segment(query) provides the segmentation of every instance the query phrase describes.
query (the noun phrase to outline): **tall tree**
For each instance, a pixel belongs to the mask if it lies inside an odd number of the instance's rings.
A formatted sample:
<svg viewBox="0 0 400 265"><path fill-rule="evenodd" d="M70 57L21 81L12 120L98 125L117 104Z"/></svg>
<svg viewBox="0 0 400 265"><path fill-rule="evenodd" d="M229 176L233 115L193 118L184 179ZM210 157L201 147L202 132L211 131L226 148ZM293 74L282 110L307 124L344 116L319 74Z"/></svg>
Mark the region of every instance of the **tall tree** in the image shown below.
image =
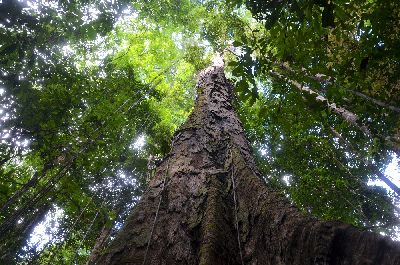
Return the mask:
<svg viewBox="0 0 400 265"><path fill-rule="evenodd" d="M305 215L295 207L281 194L268 187L261 179L253 158L241 124L232 104L233 87L225 77L223 65L215 64L199 74L197 87L198 95L195 107L185 124L174 135L171 152L163 160L142 199L126 222L119 234L104 254L100 255L95 263L100 264L394 264L400 264L400 244L392 242L387 238L368 232L363 232L351 226L338 222L321 221Z"/></svg>
<svg viewBox="0 0 400 265"><path fill-rule="evenodd" d="M398 37L400 4L383 0L330 1L326 0L285 1L243 0L216 1L170 0L132 0L28 1L8 0L0 3L0 99L0 263L65 264L93 261L113 237L146 187L159 158L169 152L173 134L190 113L194 99L194 73L205 67L212 50L228 50L226 72L236 80L233 105L238 113L263 178L273 190L281 192L302 211L324 220L338 220L364 229L398 237L399 213L396 180L382 174L394 151L399 150L399 68ZM52 239L45 244L34 245L32 240L43 223L53 223ZM385 189L370 182L377 179L385 181L391 189ZM143 146L136 149L136 139L142 139Z"/></svg>

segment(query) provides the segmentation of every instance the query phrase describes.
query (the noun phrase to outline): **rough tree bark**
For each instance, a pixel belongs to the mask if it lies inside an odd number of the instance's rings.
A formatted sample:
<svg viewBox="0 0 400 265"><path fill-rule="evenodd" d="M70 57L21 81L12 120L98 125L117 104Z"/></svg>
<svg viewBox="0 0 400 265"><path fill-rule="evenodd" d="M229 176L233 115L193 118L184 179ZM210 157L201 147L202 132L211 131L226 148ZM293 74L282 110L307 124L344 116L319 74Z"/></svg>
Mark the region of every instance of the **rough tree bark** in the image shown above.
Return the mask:
<svg viewBox="0 0 400 265"><path fill-rule="evenodd" d="M99 255L94 263L99 264L247 264L295 265L318 264L400 264L400 245L378 235L368 232L363 232L351 226L338 222L321 221L305 215L289 203L285 197L269 188L260 178L240 122L232 106L232 85L226 80L222 66L213 66L201 72L198 83L198 96L194 110L186 122L175 135L170 154L163 160L142 199L130 216L119 234L106 251Z"/></svg>

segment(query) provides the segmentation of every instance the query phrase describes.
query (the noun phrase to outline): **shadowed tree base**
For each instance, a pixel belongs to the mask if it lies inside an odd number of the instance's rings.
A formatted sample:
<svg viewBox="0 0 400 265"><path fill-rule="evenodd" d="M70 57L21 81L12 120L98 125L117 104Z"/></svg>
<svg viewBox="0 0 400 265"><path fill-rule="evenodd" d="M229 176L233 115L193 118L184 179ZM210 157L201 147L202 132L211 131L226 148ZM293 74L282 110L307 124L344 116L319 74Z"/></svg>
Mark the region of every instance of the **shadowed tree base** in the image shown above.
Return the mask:
<svg viewBox="0 0 400 265"><path fill-rule="evenodd" d="M213 66L201 72L198 83L198 96L194 110L186 122L175 135L170 153L158 168L154 178L150 181L149 188L127 221L117 237L106 250L92 262L96 264L144 264L148 265L173 264L263 264L279 265L332 264L360 264L400 265L400 245L378 235L368 232L363 232L351 226L338 222L321 221L303 214L284 197L266 186L260 178L240 122L232 106L232 85L225 79L223 67Z"/></svg>

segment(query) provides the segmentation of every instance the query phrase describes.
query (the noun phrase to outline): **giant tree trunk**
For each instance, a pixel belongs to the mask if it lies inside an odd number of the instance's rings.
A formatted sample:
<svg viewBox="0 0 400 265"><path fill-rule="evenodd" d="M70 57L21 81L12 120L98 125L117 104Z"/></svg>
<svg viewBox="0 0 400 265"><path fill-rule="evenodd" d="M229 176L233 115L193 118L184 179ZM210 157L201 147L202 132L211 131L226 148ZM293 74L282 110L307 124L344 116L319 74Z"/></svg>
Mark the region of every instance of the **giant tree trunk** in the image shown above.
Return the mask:
<svg viewBox="0 0 400 265"><path fill-rule="evenodd" d="M260 178L254 162L240 122L232 106L232 85L226 80L222 67L213 66L207 69L200 75L198 83L198 96L195 108L188 120L175 135L170 153L158 168L155 175L142 199L126 222L118 236L97 260L96 264L211 264L269 264L273 265L340 264L400 264L400 246L383 237L367 232L362 232L349 225L337 222L320 221L305 215L291 205L285 197L270 189Z"/></svg>

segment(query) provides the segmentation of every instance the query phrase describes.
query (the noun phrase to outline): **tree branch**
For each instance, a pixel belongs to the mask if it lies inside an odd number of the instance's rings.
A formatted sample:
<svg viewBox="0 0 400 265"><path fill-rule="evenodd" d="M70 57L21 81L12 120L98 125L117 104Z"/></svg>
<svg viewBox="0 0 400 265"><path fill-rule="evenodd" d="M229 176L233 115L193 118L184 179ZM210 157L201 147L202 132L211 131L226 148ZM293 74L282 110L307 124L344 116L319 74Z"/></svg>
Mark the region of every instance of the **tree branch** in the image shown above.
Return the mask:
<svg viewBox="0 0 400 265"><path fill-rule="evenodd" d="M339 115L351 124L361 130L366 136L370 137L371 133L366 125L358 123L358 116L352 112L351 112L346 109L336 105L336 103L330 103L327 99L316 92L309 87L301 85L300 83L294 80L290 79L283 75L275 71L271 70L269 72L274 76L289 82L301 92L308 93L310 95L315 96L315 100L325 104L331 110Z"/></svg>
<svg viewBox="0 0 400 265"><path fill-rule="evenodd" d="M400 196L400 188L395 184L380 171L376 166L371 164L370 162L365 159L362 159L363 162L365 166L371 170L374 174L378 176L378 178L384 182L391 189L395 192L397 196ZM352 152L361 157L359 153L341 134L337 132L334 128L330 127L330 129L334 135L335 136L341 140L345 145L349 146Z"/></svg>
<svg viewBox="0 0 400 265"><path fill-rule="evenodd" d="M343 89L347 91L371 102L376 105L389 109L398 113L400 113L400 108L395 106L393 106L382 101L371 97L364 94L358 91L352 89L340 87ZM302 68L302 73L313 80L319 82L324 82L328 84L334 84L334 80L331 76L327 76L323 74L320 74L312 75L308 73L307 72L305 68ZM296 74L296 71L291 68L288 63L284 62L279 65L281 68L290 72Z"/></svg>

